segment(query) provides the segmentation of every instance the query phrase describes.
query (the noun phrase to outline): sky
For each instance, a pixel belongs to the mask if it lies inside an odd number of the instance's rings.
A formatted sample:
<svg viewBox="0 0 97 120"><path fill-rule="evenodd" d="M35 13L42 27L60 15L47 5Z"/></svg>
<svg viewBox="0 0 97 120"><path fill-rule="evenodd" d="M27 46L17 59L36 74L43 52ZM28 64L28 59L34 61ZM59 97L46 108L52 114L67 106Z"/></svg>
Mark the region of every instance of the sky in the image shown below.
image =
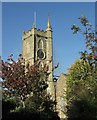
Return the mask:
<svg viewBox="0 0 97 120"><path fill-rule="evenodd" d="M50 15L50 20L53 32L53 65L55 65L59 62L59 67L55 70L54 74L56 75L60 75L62 73L67 73L69 67L73 64L76 59L80 58L80 56L79 52L85 50L85 46L83 38L83 36L78 33L77 35L74 35L71 30L72 25L75 24L81 26L81 25L78 18L82 15L85 15L88 19L93 25L94 28L95 26L95 3L93 2L50 2L52 3L44 2L15 2L13 3L9 2L5 3L5 1L2 5L2 54L4 62L7 59L8 55L13 54L15 60L17 59L22 50L22 32L31 29L34 21L34 12L36 12L36 26L38 29L45 30L47 25L48 19L48 12Z"/></svg>

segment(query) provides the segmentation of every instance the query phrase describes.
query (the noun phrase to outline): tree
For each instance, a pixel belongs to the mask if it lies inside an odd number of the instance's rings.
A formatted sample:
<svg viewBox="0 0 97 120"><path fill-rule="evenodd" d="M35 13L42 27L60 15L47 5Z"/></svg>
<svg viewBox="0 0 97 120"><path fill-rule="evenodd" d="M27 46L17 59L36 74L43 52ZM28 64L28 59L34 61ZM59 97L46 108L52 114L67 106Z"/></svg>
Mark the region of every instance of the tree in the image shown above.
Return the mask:
<svg viewBox="0 0 97 120"><path fill-rule="evenodd" d="M86 52L86 50L83 52L81 52L81 59L85 60L83 61L87 60L91 66L92 67L95 69L95 73L97 70L97 31L95 30L93 30L92 25L85 16L83 16L79 18L80 22L82 26L82 28L78 27L80 26L74 25L72 26L71 30L73 30L73 34L77 34L79 31L84 37L85 42L87 50Z"/></svg>
<svg viewBox="0 0 97 120"><path fill-rule="evenodd" d="M30 66L29 63L26 65L25 66L25 62L20 54L19 58L17 62L14 61L12 57L14 55L10 55L8 59L8 62L0 61L2 62L1 66L2 70L1 79L2 77L2 82L3 96L8 98L12 98L13 97L18 98L19 104L18 108L27 109L33 111L37 113L45 114L46 118L46 119L53 116L50 116L54 114L54 106L55 102L52 100L50 95L48 93L47 95L48 82L47 84L49 74L51 74L48 71L48 66L45 64L43 67L38 64L39 62L37 61L34 65ZM18 111L18 109L14 110L17 111ZM57 114L56 115L57 117Z"/></svg>
<svg viewBox="0 0 97 120"><path fill-rule="evenodd" d="M76 61L70 68L67 75L67 98L68 104L67 108L68 112L67 111L68 117L73 117L83 120L90 119L97 119L97 90L96 92L97 86L97 33L96 31L92 29L92 26L88 20L85 16L83 16L79 18L80 22L82 26L83 27L76 26L78 25L73 25L71 29L73 30L73 34L81 33L84 37L85 42L86 46L87 49L83 52L81 52L81 56L80 60ZM87 115L88 113L88 117Z"/></svg>
<svg viewBox="0 0 97 120"><path fill-rule="evenodd" d="M96 92L97 86L97 82L95 79L94 81L94 76L92 76L92 72L94 71L91 71L91 67L88 62L84 62L83 60L77 60L70 68L68 74L67 79L66 77L67 83L67 98L68 104L67 102L68 111L68 115L69 117L73 117L78 118L83 120L84 119L91 119L96 118L97 110L97 90ZM86 115L89 114L88 116Z"/></svg>

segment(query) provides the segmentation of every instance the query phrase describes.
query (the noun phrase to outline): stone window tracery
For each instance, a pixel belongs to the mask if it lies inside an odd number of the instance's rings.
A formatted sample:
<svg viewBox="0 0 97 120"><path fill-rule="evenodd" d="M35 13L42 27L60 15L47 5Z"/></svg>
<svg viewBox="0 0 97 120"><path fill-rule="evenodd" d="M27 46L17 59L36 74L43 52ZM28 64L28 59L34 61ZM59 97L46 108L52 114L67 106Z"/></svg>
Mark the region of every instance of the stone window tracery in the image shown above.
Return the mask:
<svg viewBox="0 0 97 120"><path fill-rule="evenodd" d="M38 42L38 48L43 49L43 40L40 39Z"/></svg>

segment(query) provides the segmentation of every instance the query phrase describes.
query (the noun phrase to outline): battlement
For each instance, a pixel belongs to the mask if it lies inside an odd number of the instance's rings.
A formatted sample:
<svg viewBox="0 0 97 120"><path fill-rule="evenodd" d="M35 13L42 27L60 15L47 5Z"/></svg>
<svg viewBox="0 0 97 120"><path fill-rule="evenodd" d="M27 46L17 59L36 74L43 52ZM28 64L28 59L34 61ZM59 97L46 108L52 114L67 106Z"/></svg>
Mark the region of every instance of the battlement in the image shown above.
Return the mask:
<svg viewBox="0 0 97 120"><path fill-rule="evenodd" d="M27 30L29 31L23 31L22 35L23 39L27 38L27 37L31 36L32 32L31 34L31 30Z"/></svg>
<svg viewBox="0 0 97 120"><path fill-rule="evenodd" d="M34 27L35 31L43 33L47 32L46 31L39 29L35 28Z"/></svg>
<svg viewBox="0 0 97 120"><path fill-rule="evenodd" d="M34 32L36 35L46 37L46 31L35 28L34 27Z"/></svg>
<svg viewBox="0 0 97 120"><path fill-rule="evenodd" d="M27 31L23 31L22 36L23 41L24 40L33 35L33 34L38 36L39 37L43 37L47 38L47 34L48 34L47 30L43 31L45 30L38 29L34 27L33 28Z"/></svg>

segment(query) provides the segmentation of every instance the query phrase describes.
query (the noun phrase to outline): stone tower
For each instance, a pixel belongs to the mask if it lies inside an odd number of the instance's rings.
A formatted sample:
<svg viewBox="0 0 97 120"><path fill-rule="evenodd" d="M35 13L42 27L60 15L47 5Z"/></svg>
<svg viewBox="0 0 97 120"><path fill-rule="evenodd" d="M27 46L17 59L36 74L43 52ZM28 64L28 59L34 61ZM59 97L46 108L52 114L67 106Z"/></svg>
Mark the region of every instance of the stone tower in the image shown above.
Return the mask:
<svg viewBox="0 0 97 120"><path fill-rule="evenodd" d="M22 55L25 60L25 63L28 63L29 61L30 65L33 65L35 62L36 61L38 60L40 65L41 63L42 67L44 64L47 64L49 68L49 72L51 72L50 76L49 74L48 84L49 84L48 90L50 93L54 90L52 90L53 86L53 82L51 81L53 81L52 68L52 60L53 62L52 58L53 60L52 53L52 28L50 23L50 19L48 19L47 27L45 31L35 28L34 24L32 28L32 29L28 31L24 31L22 35Z"/></svg>

